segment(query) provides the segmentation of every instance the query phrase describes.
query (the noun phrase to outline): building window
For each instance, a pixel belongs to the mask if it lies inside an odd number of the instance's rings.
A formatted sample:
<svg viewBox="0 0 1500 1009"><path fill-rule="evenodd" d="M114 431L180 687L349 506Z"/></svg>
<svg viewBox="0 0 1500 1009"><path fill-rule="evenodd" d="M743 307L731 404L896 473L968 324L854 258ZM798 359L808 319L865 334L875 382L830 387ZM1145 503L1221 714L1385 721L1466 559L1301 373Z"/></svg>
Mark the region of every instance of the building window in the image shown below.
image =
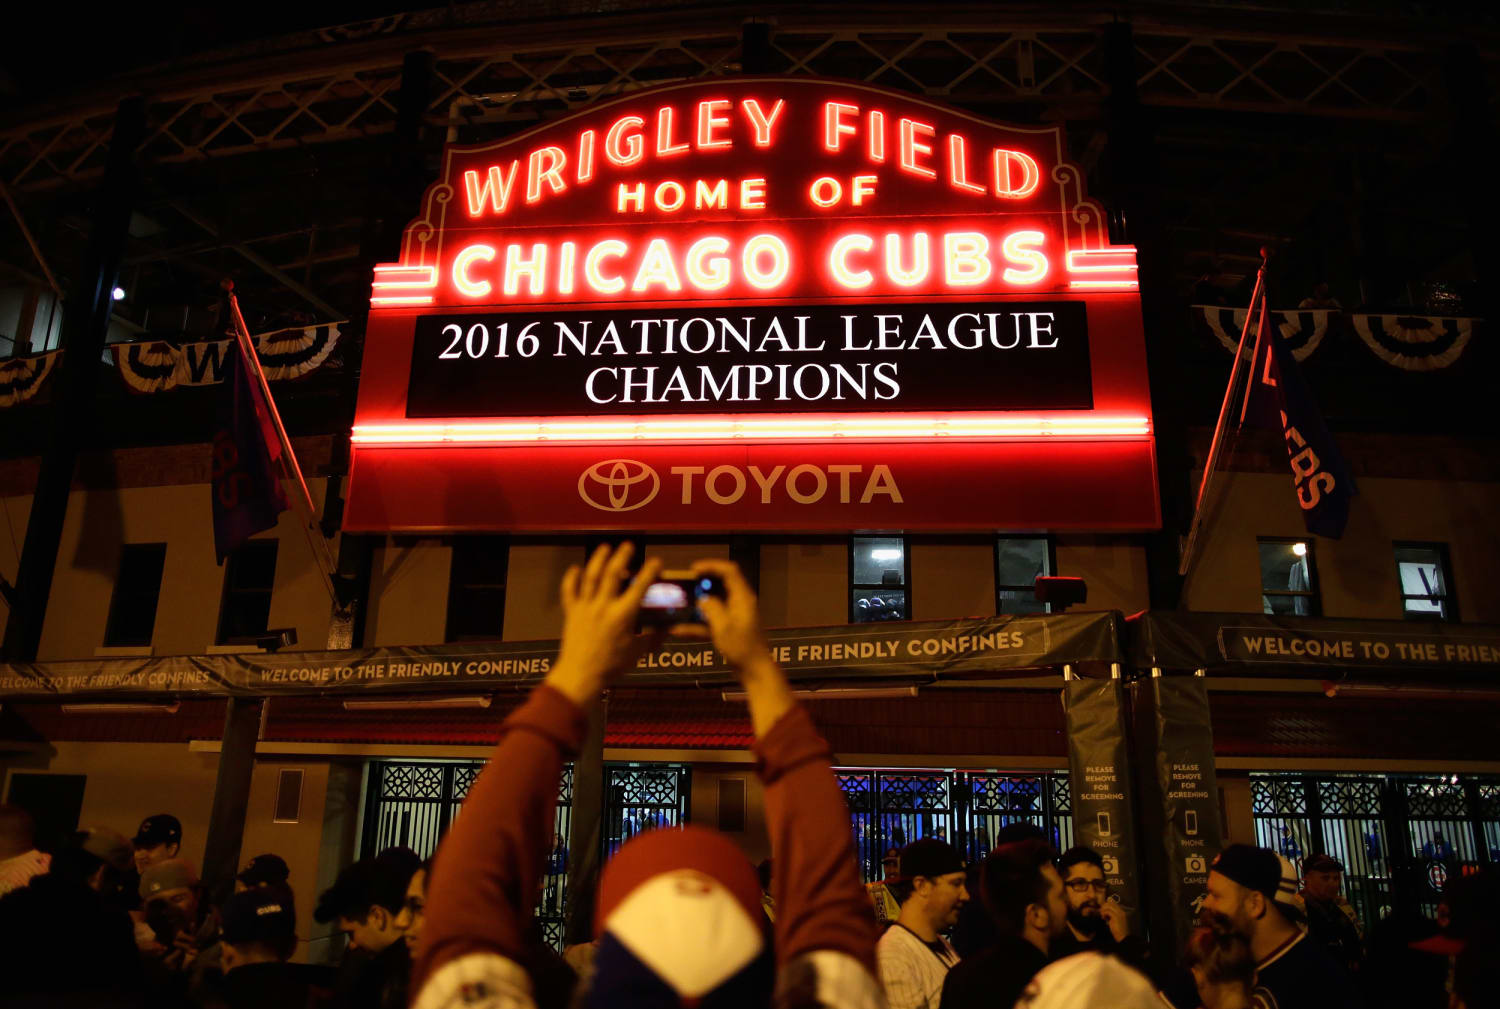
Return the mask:
<svg viewBox="0 0 1500 1009"><path fill-rule="evenodd" d="M129 544L122 547L118 572L111 600L103 642L105 647L136 647L149 646L152 640L166 553L166 543Z"/></svg>
<svg viewBox="0 0 1500 1009"><path fill-rule="evenodd" d="M1016 614L1050 612L1050 605L1038 602L1035 597L1035 579L1039 576L1050 576L1053 572L1051 539L1046 537L1016 537L1005 536L997 538L995 547L996 569L996 614Z"/></svg>
<svg viewBox="0 0 1500 1009"><path fill-rule="evenodd" d="M1451 593L1446 548L1439 544L1396 544L1395 556L1402 595L1404 617L1410 619L1447 621L1456 619L1455 604Z"/></svg>
<svg viewBox="0 0 1500 1009"><path fill-rule="evenodd" d="M1314 560L1312 544L1304 541L1261 539L1258 543L1261 576L1263 612L1267 614L1308 616L1316 616L1319 611Z"/></svg>
<svg viewBox="0 0 1500 1009"><path fill-rule="evenodd" d="M244 643L267 632L277 555L278 543L277 539L256 539L245 542L228 557L225 563L224 586L217 637L218 644Z"/></svg>
<svg viewBox="0 0 1500 1009"><path fill-rule="evenodd" d="M470 640L499 640L502 636L508 563L508 539L491 536L455 537L453 544L447 611L446 640L450 642Z"/></svg>
<svg viewBox="0 0 1500 1009"><path fill-rule="evenodd" d="M850 550L851 622L877 622L909 619L911 611L908 591L909 581L909 554L905 536L853 536Z"/></svg>

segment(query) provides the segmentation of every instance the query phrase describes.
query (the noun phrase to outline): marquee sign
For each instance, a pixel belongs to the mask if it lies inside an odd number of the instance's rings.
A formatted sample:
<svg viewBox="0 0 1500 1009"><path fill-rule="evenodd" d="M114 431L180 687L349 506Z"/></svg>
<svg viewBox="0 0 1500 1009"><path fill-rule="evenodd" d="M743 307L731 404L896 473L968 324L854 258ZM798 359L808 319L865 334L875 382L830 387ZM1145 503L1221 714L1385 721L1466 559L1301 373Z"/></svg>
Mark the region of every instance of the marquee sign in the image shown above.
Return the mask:
<svg viewBox="0 0 1500 1009"><path fill-rule="evenodd" d="M375 268L347 524L352 531L609 528L1145 528L1159 522L1134 249L1109 245L1101 209L1084 195L1080 171L1064 159L1061 128L1006 127L880 88L811 79L748 78L683 84L636 93L493 144L448 149L441 174L405 235L400 261Z"/></svg>

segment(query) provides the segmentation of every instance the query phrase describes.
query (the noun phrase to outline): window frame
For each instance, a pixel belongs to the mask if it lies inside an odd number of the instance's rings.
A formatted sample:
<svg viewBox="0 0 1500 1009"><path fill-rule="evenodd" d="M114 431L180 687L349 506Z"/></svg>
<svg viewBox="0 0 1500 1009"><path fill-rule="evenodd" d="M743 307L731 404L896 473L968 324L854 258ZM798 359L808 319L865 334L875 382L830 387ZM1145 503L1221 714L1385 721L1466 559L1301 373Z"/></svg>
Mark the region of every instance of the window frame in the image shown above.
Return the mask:
<svg viewBox="0 0 1500 1009"><path fill-rule="evenodd" d="M884 585L868 583L855 582L855 546L857 541L863 539L900 539L902 543L902 583L899 587L904 595L906 612L903 620L913 620L911 574L911 537L904 531L886 532L865 532L850 534L847 546L847 585L848 623L868 623L856 619L855 592L890 588Z"/></svg>
<svg viewBox="0 0 1500 1009"><path fill-rule="evenodd" d="M114 582L106 618L102 648L143 648L152 646L156 619L159 614L162 584L165 580L165 566L168 544L164 542L121 543ZM151 609L151 625L147 628L144 640L124 640L119 636L121 615L121 588L128 554L141 555L146 549L159 550L161 557L161 565L157 580L155 596Z"/></svg>
<svg viewBox="0 0 1500 1009"><path fill-rule="evenodd" d="M1257 611L1266 616L1319 617L1323 615L1321 600L1321 582L1317 568L1316 547L1313 537L1294 537L1256 536L1256 554L1259 595L1262 601ZM1303 542L1307 546L1306 560L1311 588L1306 592L1297 592L1289 590L1267 590L1264 585L1260 546L1278 544L1290 545ZM1305 598L1309 600L1309 614L1290 614L1266 613L1264 602L1265 596L1279 596L1292 599Z"/></svg>
<svg viewBox="0 0 1500 1009"><path fill-rule="evenodd" d="M275 537L251 538L243 542L225 559L219 613L214 641L216 645L229 645L246 643L247 635L239 635L233 638L226 635L226 615L229 610L229 603L232 595L258 595L264 593L268 601L266 627L256 633L264 633L269 630L270 618L270 604L274 599L275 578L279 557L279 538ZM245 552L252 550L268 550L271 554L271 585L264 589L249 590L231 587L231 578Z"/></svg>
<svg viewBox="0 0 1500 1009"><path fill-rule="evenodd" d="M1000 593L1004 590L1028 589L1034 592L1035 586L1002 585L1000 581L1000 546L1002 540L1043 540L1045 544L1045 569L1043 576L1050 577L1057 574L1055 543L1055 537L1049 533L1039 534L1001 533L994 536L992 543L992 574L994 582L994 602L996 616L1007 615L1002 613ZM1043 603L1041 613L1053 613L1051 603ZM1008 614L1018 616L1023 614Z"/></svg>
<svg viewBox="0 0 1500 1009"><path fill-rule="evenodd" d="M481 534L451 537L450 544L453 554L450 560L450 567L445 604L445 620L444 643L452 643L503 640L505 615L505 603L508 598L510 553L514 544L511 536ZM479 634L456 634L454 626L454 594L459 585L455 578L457 552L460 543L480 539L494 541L503 553L504 561L498 586L500 593L499 629L495 635ZM491 590L497 587L495 583L463 582L462 588L478 587Z"/></svg>
<svg viewBox="0 0 1500 1009"><path fill-rule="evenodd" d="M1446 543L1431 541L1392 541L1392 557L1396 564L1398 595L1401 603L1402 619L1418 622L1454 623L1460 622L1458 602L1453 581L1450 552ZM1435 553L1441 570L1445 592L1442 596L1425 596L1409 595L1405 592L1400 576L1400 559L1396 553L1403 550L1427 550ZM1406 606L1407 599L1427 599L1439 601L1444 609L1439 614L1427 614L1409 611Z"/></svg>

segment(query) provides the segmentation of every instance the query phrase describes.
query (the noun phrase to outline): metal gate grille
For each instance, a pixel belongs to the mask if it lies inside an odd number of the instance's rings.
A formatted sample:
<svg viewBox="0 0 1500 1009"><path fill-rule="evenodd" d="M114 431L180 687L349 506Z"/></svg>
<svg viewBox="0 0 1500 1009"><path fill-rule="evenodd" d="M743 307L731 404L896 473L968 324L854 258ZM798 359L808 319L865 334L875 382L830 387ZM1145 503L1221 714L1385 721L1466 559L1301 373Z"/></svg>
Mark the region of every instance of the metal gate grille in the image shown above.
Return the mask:
<svg viewBox="0 0 1500 1009"><path fill-rule="evenodd" d="M999 829L1017 821L1037 825L1059 848L1071 845L1072 831L1068 778L1065 773L1030 775L939 770L835 768L836 776L848 804L862 878L868 883L882 878L881 861L886 851L899 848L915 840L932 837L956 844L970 862L985 858Z"/></svg>
<svg viewBox="0 0 1500 1009"><path fill-rule="evenodd" d="M1301 861L1312 854L1328 853L1345 865L1344 891L1368 931L1395 906L1398 882L1406 881L1408 898L1426 914L1432 915L1446 880L1460 872L1463 863L1500 862L1500 783L1456 775L1432 776L1251 774L1252 804L1258 843L1286 856L1301 871Z"/></svg>
<svg viewBox="0 0 1500 1009"><path fill-rule="evenodd" d="M364 826L359 857L368 857L394 845L408 847L424 859L430 858L448 828L458 816L469 791L486 762L478 761L422 762L376 761L370 762ZM567 839L570 835L572 813L573 765L565 764L560 780L554 823L554 836L550 847L537 912L545 939L561 951L568 859Z"/></svg>
<svg viewBox="0 0 1500 1009"><path fill-rule="evenodd" d="M608 859L630 838L651 829L667 826L677 826L688 821L690 771L686 765L606 764L607 779L604 842L604 860Z"/></svg>

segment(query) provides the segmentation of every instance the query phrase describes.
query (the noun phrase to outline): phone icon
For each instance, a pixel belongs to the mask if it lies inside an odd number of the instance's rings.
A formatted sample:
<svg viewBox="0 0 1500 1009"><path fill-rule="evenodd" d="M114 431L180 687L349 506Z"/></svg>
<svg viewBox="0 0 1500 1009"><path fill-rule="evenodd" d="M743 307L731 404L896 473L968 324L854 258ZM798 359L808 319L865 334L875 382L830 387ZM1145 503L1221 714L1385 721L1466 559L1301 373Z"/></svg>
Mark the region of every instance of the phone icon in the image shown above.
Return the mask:
<svg viewBox="0 0 1500 1009"><path fill-rule="evenodd" d="M1098 831L1101 837L1106 837L1111 835L1111 824L1110 813L1106 811L1098 811L1097 818Z"/></svg>
<svg viewBox="0 0 1500 1009"><path fill-rule="evenodd" d="M1198 835L1199 829L1198 814L1196 810L1189 809L1185 811L1185 831L1187 835Z"/></svg>

